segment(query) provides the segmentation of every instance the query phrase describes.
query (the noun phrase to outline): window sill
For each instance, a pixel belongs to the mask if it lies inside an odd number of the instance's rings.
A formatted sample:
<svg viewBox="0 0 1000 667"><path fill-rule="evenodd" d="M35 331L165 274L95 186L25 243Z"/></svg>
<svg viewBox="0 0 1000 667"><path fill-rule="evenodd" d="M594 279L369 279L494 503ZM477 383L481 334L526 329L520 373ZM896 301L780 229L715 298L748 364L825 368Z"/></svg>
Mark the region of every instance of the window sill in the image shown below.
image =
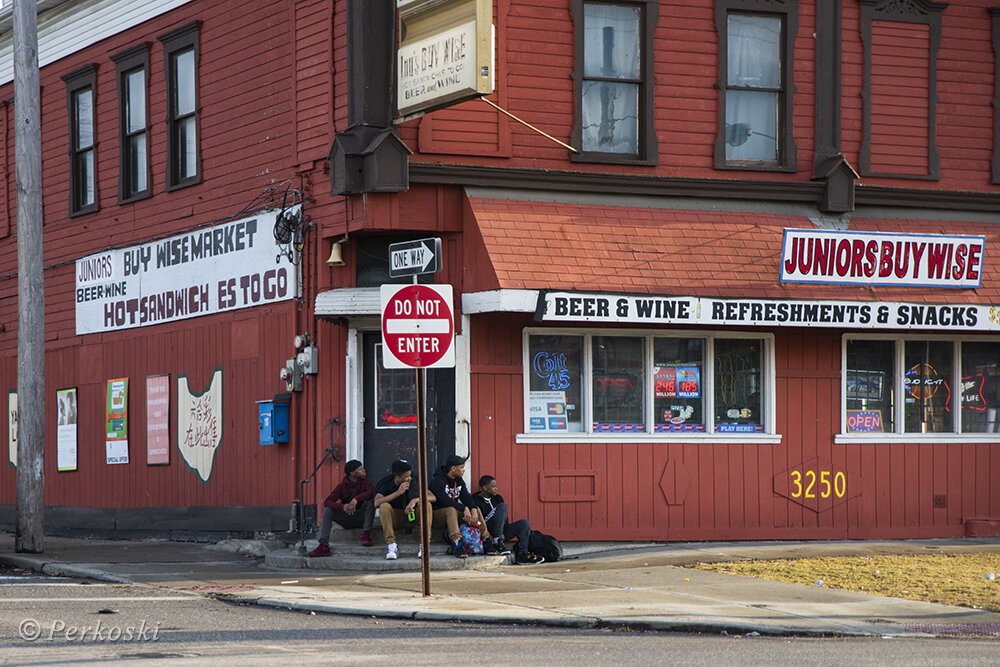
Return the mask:
<svg viewBox="0 0 1000 667"><path fill-rule="evenodd" d="M637 434L620 435L572 433L553 435L523 433L516 435L516 444L616 444L623 443L646 444L719 444L776 445L781 444L782 438L780 434Z"/></svg>
<svg viewBox="0 0 1000 667"><path fill-rule="evenodd" d="M628 154L592 152L581 152L570 155L571 162L578 163L641 166L657 166L657 162L655 159L643 158Z"/></svg>
<svg viewBox="0 0 1000 667"><path fill-rule="evenodd" d="M1000 433L936 434L920 434L916 433L902 434L836 434L834 444L961 444L1000 443Z"/></svg>

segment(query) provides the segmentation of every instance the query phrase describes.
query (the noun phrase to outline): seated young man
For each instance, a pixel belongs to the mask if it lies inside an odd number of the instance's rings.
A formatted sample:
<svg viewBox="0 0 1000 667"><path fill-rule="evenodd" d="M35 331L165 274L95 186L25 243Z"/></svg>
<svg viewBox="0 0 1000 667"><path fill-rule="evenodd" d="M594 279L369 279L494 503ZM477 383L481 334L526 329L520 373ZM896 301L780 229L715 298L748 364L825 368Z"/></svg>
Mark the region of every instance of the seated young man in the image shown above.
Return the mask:
<svg viewBox="0 0 1000 667"><path fill-rule="evenodd" d="M373 526L375 506L373 502L374 487L366 477L366 472L361 461L351 460L344 465L345 476L339 485L326 498L318 537L319 545L307 555L311 557L323 557L331 555L329 541L333 520L346 529L361 528L360 543L365 546L371 546L370 532Z"/></svg>
<svg viewBox="0 0 1000 667"><path fill-rule="evenodd" d="M407 514L414 513L416 517L415 524L419 526L420 514L417 510L419 503L419 480L413 475L410 463L404 460L397 460L391 464L391 474L381 479L375 486L375 505L378 509L387 547L386 560L394 560L398 558L398 547L395 536L395 528L406 525ZM455 524L457 533L457 517L450 517L446 511L433 511L431 504L435 499L433 492L428 492L428 513L432 518L432 527ZM418 558L422 556L422 544L418 552Z"/></svg>
<svg viewBox="0 0 1000 667"><path fill-rule="evenodd" d="M485 522L463 479L465 468L465 459L459 456L453 455L447 458L444 464L431 480L429 488L436 497L434 505L435 514L442 511L447 511L449 538L457 556L463 557L467 555L461 543L461 535L459 527L459 521L472 526L479 526L483 540L484 554L495 554L496 550Z"/></svg>
<svg viewBox="0 0 1000 667"><path fill-rule="evenodd" d="M523 519L513 522L508 521L509 509L503 498L498 492L498 485L496 479L489 475L483 475L479 481L479 490L473 497L483 517L490 534L494 536L495 550L502 552L506 551L502 541L517 539L515 562L519 564L535 564L544 562L544 558L531 553L528 549L531 526L527 519Z"/></svg>

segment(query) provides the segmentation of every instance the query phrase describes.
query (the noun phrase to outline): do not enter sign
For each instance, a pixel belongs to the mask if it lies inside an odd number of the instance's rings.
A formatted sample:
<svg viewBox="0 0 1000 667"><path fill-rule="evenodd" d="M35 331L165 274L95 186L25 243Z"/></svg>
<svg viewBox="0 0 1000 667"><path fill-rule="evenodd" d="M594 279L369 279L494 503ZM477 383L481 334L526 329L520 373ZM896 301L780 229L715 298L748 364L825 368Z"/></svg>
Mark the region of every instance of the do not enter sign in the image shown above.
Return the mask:
<svg viewBox="0 0 1000 667"><path fill-rule="evenodd" d="M381 290L383 352L383 364L387 368L455 367L453 314L452 309L453 293L451 285L382 285Z"/></svg>

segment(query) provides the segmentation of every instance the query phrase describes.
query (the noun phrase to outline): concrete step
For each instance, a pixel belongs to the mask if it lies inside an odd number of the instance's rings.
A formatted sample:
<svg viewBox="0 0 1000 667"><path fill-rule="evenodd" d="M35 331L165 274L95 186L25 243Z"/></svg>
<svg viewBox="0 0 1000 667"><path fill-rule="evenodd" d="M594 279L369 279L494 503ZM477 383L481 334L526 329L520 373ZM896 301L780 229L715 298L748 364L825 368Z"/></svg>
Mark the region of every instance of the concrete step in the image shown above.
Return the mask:
<svg viewBox="0 0 1000 667"><path fill-rule="evenodd" d="M369 548L331 544L332 556L315 558L303 557L296 548L273 551L265 556L264 567L278 569L303 569L354 572L396 572L419 571L422 565L417 557L417 544L399 544L399 559L385 560L386 549L384 545L377 545ZM468 569L481 570L498 568L512 563L509 556L474 556L462 559L445 553L445 545L438 549L435 544L431 549L430 567L432 571L444 571ZM311 550L316 544L307 542L307 547Z"/></svg>

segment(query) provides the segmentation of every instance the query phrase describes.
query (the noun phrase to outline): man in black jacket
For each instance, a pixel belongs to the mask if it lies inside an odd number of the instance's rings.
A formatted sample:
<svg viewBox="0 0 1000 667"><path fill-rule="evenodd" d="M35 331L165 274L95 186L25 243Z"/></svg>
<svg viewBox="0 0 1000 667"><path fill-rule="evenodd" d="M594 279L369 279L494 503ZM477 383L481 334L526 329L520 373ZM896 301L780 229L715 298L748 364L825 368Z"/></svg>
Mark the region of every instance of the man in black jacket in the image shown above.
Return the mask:
<svg viewBox="0 0 1000 667"><path fill-rule="evenodd" d="M462 544L458 521L474 526L478 526L481 532L485 554L494 554L496 551L488 529L471 494L468 489L463 478L465 470L465 458L451 454L446 460L444 465L434 476L429 485L429 489L436 499L433 505L436 514L440 510L453 510L457 521L448 523L449 537L456 554L461 557L466 554ZM449 516L453 513L448 511Z"/></svg>
<svg viewBox="0 0 1000 667"><path fill-rule="evenodd" d="M529 552L529 539L531 527L527 519L523 519L513 522L508 522L509 510L503 498L498 492L497 480L493 476L485 475L479 479L479 490L473 497L483 517L490 534L494 536L495 549L500 552L504 552L503 541L517 539L515 562L519 564L536 564L544 562L544 558Z"/></svg>

